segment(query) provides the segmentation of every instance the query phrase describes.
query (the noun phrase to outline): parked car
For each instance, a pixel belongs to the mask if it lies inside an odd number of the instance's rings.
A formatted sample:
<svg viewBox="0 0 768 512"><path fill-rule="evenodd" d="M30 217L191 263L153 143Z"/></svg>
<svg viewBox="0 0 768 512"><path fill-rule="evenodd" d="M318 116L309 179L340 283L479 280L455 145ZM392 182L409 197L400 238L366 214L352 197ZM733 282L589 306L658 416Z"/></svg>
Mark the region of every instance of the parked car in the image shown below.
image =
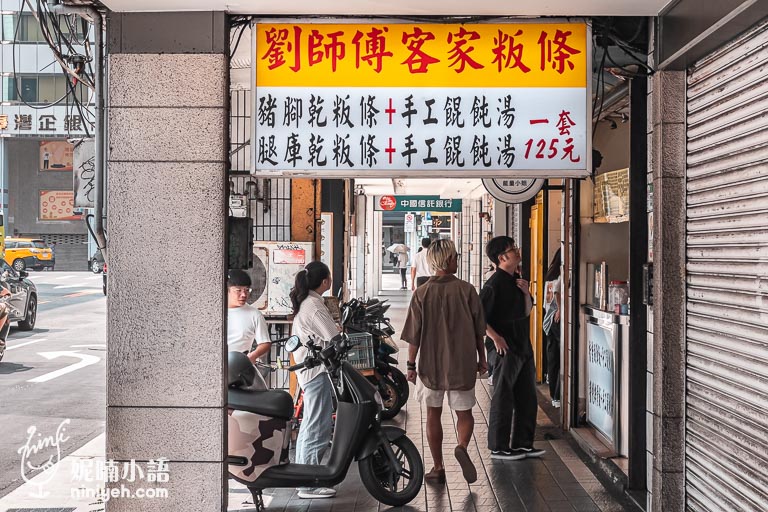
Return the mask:
<svg viewBox="0 0 768 512"><path fill-rule="evenodd" d="M29 279L26 271L17 271L5 261L0 261L0 273L8 272L6 283L12 295L9 301L11 307L10 322L18 322L18 326L20 330L28 331L34 329L37 315L38 297L38 293L35 284Z"/></svg>
<svg viewBox="0 0 768 512"><path fill-rule="evenodd" d="M5 240L5 261L10 265L18 272L22 271L28 268L39 270L46 269L53 270L55 265L55 261L52 249L47 245L45 241L40 239L7 237Z"/></svg>
<svg viewBox="0 0 768 512"><path fill-rule="evenodd" d="M88 265L89 269L95 274L103 273L105 264L103 256L100 250L97 250L94 254L89 260Z"/></svg>

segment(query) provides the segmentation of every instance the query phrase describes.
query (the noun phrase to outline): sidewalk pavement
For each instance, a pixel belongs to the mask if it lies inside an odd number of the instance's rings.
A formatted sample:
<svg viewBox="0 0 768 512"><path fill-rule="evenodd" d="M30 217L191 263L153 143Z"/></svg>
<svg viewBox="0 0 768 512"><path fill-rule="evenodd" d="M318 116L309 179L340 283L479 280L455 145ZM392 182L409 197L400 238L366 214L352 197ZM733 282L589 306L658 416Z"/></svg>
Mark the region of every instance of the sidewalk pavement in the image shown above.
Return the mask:
<svg viewBox="0 0 768 512"><path fill-rule="evenodd" d="M543 458L518 461L499 461L490 459L486 446L487 424L492 388L482 379L475 388L478 405L474 410L475 435L468 451L478 469L478 481L467 485L452 454L456 441L456 416L444 407L444 449L447 478L446 485L424 485L420 494L412 503L399 509L410 512L433 511L514 512L519 511L618 512L632 509L612 496L582 461L566 439L559 439L559 430L539 408L536 447L547 450ZM104 434L90 442L29 482L0 499L0 512L28 512L54 509L61 512L95 512L104 509L103 504L92 498L72 496L72 488L77 488L83 483L72 479L77 467L95 460L104 460ZM321 500L300 500L293 489L270 489L263 494L268 510L322 512L338 511L355 512L388 510L366 492L354 463L345 481L339 485L336 498ZM415 399L412 387L409 401L393 423L406 429L410 437L421 451L427 472L433 465L427 442L425 429L426 411ZM402 326L410 294L406 292L386 292L392 306L389 314L398 333ZM249 490L230 480L229 510L255 510ZM400 343L399 364L404 367L407 352L405 344ZM41 487L46 496L35 495ZM90 482L90 488L94 490L96 483Z"/></svg>

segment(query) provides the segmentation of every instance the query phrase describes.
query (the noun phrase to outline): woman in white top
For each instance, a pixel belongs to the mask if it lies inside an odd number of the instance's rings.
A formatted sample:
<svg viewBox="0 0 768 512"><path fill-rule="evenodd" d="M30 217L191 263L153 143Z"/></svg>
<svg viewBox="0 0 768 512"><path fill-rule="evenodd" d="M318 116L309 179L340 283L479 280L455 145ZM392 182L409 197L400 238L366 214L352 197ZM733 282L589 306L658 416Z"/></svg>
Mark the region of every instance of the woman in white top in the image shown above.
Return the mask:
<svg viewBox="0 0 768 512"><path fill-rule="evenodd" d="M426 260L427 250L431 244L431 240L428 238L423 238L421 243L422 247L414 257L413 260L413 265L411 269L412 291L426 282L435 274Z"/></svg>
<svg viewBox="0 0 768 512"><path fill-rule="evenodd" d="M331 440L333 404L331 382L323 365L296 372L297 379L304 392L303 403L303 418L297 441L295 462L301 464L319 464ZM313 336L315 344L325 345L341 331L326 307L321 295L331 288L332 280L329 268L323 262L315 261L310 263L296 275L294 287L290 293L294 313L293 334L299 336L303 345ZM299 498L332 498L336 493L334 488L298 488ZM308 350L303 346L293 353L296 363L304 362Z"/></svg>

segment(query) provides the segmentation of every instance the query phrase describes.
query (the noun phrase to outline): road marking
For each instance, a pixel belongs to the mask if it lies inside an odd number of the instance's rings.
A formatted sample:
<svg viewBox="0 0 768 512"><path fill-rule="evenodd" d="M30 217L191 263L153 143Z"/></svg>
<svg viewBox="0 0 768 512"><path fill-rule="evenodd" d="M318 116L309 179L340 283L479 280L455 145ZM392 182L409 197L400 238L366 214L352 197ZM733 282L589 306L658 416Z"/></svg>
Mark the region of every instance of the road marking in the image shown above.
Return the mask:
<svg viewBox="0 0 768 512"><path fill-rule="evenodd" d="M93 289L89 290L85 290L66 295L63 297L68 298L74 298L88 295L99 294L103 293L101 289Z"/></svg>
<svg viewBox="0 0 768 512"><path fill-rule="evenodd" d="M46 382L85 367L98 363L101 359L96 356L85 354L81 354L77 351L59 351L55 352L44 352L38 354L49 360L61 357L79 358L82 361L70 365L60 369L29 380L27 382L39 383Z"/></svg>
<svg viewBox="0 0 768 512"><path fill-rule="evenodd" d="M54 286L54 289L65 289L70 288L85 287L90 285L82 284L71 284L69 285L62 285Z"/></svg>
<svg viewBox="0 0 768 512"><path fill-rule="evenodd" d="M72 345L71 348L78 348L97 347L106 347L106 344L85 344L83 345Z"/></svg>
<svg viewBox="0 0 768 512"><path fill-rule="evenodd" d="M47 340L46 338L40 338L42 339L38 339L18 344L11 347L7 347L6 350L7 351L22 347Z"/></svg>
<svg viewBox="0 0 768 512"><path fill-rule="evenodd" d="M55 279L59 280L70 279L75 277L77 276L71 275L63 275L65 276L56 277Z"/></svg>

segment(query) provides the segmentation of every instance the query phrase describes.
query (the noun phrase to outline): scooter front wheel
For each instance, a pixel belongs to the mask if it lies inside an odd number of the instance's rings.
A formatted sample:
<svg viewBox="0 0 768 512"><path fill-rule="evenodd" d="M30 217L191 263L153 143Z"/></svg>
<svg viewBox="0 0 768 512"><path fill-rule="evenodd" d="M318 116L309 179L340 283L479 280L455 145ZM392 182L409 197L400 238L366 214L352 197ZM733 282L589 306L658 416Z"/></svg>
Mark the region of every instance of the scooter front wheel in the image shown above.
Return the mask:
<svg viewBox="0 0 768 512"><path fill-rule="evenodd" d="M373 497L382 503L391 506L402 506L412 501L419 493L422 485L424 474L424 468L420 453L411 440L406 435L388 442L403 470L401 474L397 474L383 448L379 447L373 454L358 463L359 472L364 486Z"/></svg>

